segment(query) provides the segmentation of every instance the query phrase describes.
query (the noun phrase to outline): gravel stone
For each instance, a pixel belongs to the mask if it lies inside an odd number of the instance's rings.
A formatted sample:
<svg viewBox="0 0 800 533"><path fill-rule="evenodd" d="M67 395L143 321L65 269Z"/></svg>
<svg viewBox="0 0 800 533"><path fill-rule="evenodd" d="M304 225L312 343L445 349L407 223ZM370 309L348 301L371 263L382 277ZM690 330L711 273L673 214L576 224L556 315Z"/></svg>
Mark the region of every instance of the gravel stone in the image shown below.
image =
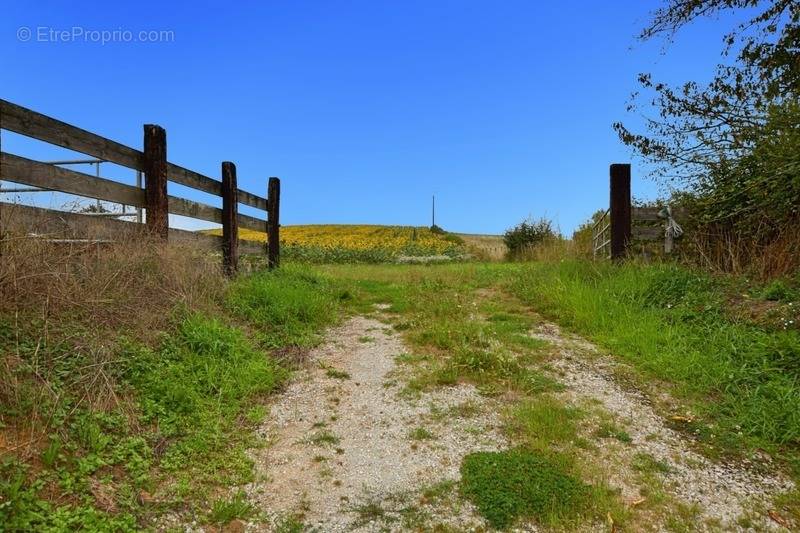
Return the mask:
<svg viewBox="0 0 800 533"><path fill-rule="evenodd" d="M483 527L485 523L468 503L459 502L457 512L420 503L420 490L444 480L458 480L462 457L472 452L503 449L507 444L500 431L499 411L471 385L441 388L412 398L402 394L404 368L394 359L407 351L400 338L386 325L374 318L356 317L329 332L324 344L310 353L308 365L277 400L259 433L269 444L264 448L251 451L256 464L256 481L245 488L253 503L276 519L283 516L300 515L305 525L323 531L403 531L401 519L389 512L385 519L363 523L355 509L369 501L389 510L412 506L428 514L430 520L467 530ZM466 402L481 406L473 417L433 416L432 412L445 412ZM432 438L414 439L410 434L421 426L431 433ZM259 530L269 526L252 523L248 530ZM340 372L346 372L350 378L342 378Z"/></svg>

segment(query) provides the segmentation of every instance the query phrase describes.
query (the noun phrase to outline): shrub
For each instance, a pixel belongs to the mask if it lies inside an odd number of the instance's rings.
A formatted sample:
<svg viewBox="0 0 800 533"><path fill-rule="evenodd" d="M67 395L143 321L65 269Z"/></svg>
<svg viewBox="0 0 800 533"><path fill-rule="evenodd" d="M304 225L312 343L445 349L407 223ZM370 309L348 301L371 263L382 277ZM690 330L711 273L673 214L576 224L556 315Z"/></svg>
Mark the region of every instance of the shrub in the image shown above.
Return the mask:
<svg viewBox="0 0 800 533"><path fill-rule="evenodd" d="M509 251L509 256L515 256L524 250L556 239L557 235L552 226L552 221L542 218L537 221L527 219L505 232L504 237L504 241Z"/></svg>

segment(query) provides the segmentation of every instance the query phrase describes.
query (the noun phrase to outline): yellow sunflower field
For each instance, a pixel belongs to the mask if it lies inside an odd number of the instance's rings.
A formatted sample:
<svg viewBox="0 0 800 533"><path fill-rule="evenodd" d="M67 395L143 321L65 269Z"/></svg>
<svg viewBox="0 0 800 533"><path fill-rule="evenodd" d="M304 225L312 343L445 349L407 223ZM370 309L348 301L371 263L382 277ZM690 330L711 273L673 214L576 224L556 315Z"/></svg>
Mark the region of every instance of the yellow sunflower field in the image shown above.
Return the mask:
<svg viewBox="0 0 800 533"><path fill-rule="evenodd" d="M426 227L363 225L293 225L280 228L281 254L284 258L316 263L357 262L375 263L401 261L405 258L459 258L465 254L464 242L460 237L441 231L434 231ZM240 239L266 242L266 233L240 228ZM212 234L221 234L221 230L211 230Z"/></svg>

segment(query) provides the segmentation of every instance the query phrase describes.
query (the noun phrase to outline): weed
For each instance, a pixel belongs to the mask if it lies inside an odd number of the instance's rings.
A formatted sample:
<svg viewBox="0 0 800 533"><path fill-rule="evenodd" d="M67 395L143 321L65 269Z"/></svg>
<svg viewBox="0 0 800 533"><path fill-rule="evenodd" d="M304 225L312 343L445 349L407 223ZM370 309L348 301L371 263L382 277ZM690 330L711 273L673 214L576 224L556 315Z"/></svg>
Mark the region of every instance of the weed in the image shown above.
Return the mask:
<svg viewBox="0 0 800 533"><path fill-rule="evenodd" d="M245 414L245 418L249 423L254 425L259 423L265 418L268 413L267 407L263 405L255 405L249 408Z"/></svg>
<svg viewBox="0 0 800 533"><path fill-rule="evenodd" d="M4 293L0 307L0 351L14 358L0 357L0 401L3 405L0 424L9 424L32 444L18 449L13 464L0 475L0 523L12 530L109 530L122 531L146 529L166 507L151 505L137 495L157 489L159 498L185 501L188 513L208 506L207 495L218 487L244 484L252 479L252 463L245 451L253 446L251 428L267 415L260 398L273 391L289 374L261 348L312 344L321 328L335 320L341 292L335 283L301 269L244 276L229 283L220 276L219 267L192 253L161 246L151 249L146 244L133 251L109 249L100 260L93 253L89 263L72 256L67 269L53 253L6 255L0 269L12 263L36 273L60 263L58 281L31 288L25 300ZM215 513L221 517L242 502L215 502ZM25 462L38 456L45 469L29 469ZM14 288L0 282L0 291ZM111 300L114 306L96 305ZM57 290L57 300L47 294Z"/></svg>
<svg viewBox="0 0 800 533"><path fill-rule="evenodd" d="M433 503L446 498L453 493L458 483L454 480L446 479L424 488L422 492L422 496L426 503Z"/></svg>
<svg viewBox="0 0 800 533"><path fill-rule="evenodd" d="M589 508L590 490L588 486L564 472L560 465L539 454L522 450L513 450L502 452L479 452L465 456L461 468L461 492L472 501L493 527L501 529L511 526L519 518L532 518L545 525L554 525L576 519Z"/></svg>
<svg viewBox="0 0 800 533"><path fill-rule="evenodd" d="M447 411L450 416L461 418L471 418L476 416L481 413L481 408L476 402L470 401L466 401L452 406Z"/></svg>
<svg viewBox="0 0 800 533"><path fill-rule="evenodd" d="M312 435L308 440L308 442L314 445L318 446L335 445L339 443L340 441L339 437L330 432L326 430L322 430L324 431L319 431Z"/></svg>
<svg viewBox="0 0 800 533"><path fill-rule="evenodd" d="M354 525L356 527L361 527L374 522L383 520L389 517L379 501L374 500L370 500L362 504L353 507L352 511L357 515Z"/></svg>
<svg viewBox="0 0 800 533"><path fill-rule="evenodd" d="M623 429L612 422L603 422L594 433L595 436L599 438L613 438L621 442L626 443L632 442L631 436Z"/></svg>
<svg viewBox="0 0 800 533"><path fill-rule="evenodd" d="M791 518L795 525L800 525L800 488L795 488L785 492L781 493L774 497L774 502L775 508L782 514Z"/></svg>
<svg viewBox="0 0 800 533"><path fill-rule="evenodd" d="M305 529L304 523L299 516L290 515L282 517L276 520L275 525L275 529L276 533L302 533Z"/></svg>
<svg viewBox="0 0 800 533"><path fill-rule="evenodd" d="M565 406L550 396L541 396L522 403L512 410L511 428L527 446L533 449L543 451L547 450L554 446L562 446L574 441L577 436L576 422L585 414L576 408Z"/></svg>
<svg viewBox="0 0 800 533"><path fill-rule="evenodd" d="M409 433L409 438L413 440L430 440L435 438L434 434L427 429L423 427L417 427Z"/></svg>
<svg viewBox="0 0 800 533"><path fill-rule="evenodd" d="M226 524L235 519L246 519L253 515L255 510L247 499L246 495L243 491L239 491L231 499L220 499L213 502L211 510L208 517L209 522L215 524Z"/></svg>
<svg viewBox="0 0 800 533"><path fill-rule="evenodd" d="M48 445L42 453L41 458L43 464L48 467L51 468L55 466L56 462L61 454L61 450L62 446L60 437L57 435L50 435Z"/></svg>
<svg viewBox="0 0 800 533"><path fill-rule="evenodd" d="M786 281L778 279L779 280L774 280L765 286L760 292L760 296L766 300L775 301L783 301L788 302L800 300L800 290L791 287Z"/></svg>
<svg viewBox="0 0 800 533"><path fill-rule="evenodd" d="M241 280L232 286L227 299L229 307L237 314L256 324L261 328L260 339L265 347L278 347L290 344L308 346L315 344L318 340L317 333L321 328L335 320L337 306L344 292L328 279L308 269L287 265L279 270L255 274Z"/></svg>
<svg viewBox="0 0 800 533"><path fill-rule="evenodd" d="M68 531L76 529L91 531L109 531L132 532L140 530L132 514L125 512L116 515L97 509L91 504L92 500L75 505L56 505L39 497L39 493L45 483L43 479L30 482L30 473L26 467L18 461L5 458L0 464L0 522L4 531Z"/></svg>
<svg viewBox="0 0 800 533"><path fill-rule="evenodd" d="M728 284L736 291L735 280L717 278L669 265L644 266L632 263L621 266L575 261L536 263L523 268L508 286L512 292L561 324L590 338L599 345L624 358L646 376L678 384L673 392L691 405L694 411L713 421L716 431L698 431L698 439L732 454L759 448L775 451L800 444L800 387L796 378L800 375L800 334L796 331L768 331L754 324L729 317L726 310Z"/></svg>
<svg viewBox="0 0 800 533"><path fill-rule="evenodd" d="M324 366L326 376L334 379L345 380L350 379L351 376L348 372L340 370L330 366Z"/></svg>
<svg viewBox="0 0 800 533"><path fill-rule="evenodd" d="M659 460L647 453L639 452L634 458L632 465L634 469L645 474L650 473L668 474L672 472L672 467L666 462L662 460Z"/></svg>

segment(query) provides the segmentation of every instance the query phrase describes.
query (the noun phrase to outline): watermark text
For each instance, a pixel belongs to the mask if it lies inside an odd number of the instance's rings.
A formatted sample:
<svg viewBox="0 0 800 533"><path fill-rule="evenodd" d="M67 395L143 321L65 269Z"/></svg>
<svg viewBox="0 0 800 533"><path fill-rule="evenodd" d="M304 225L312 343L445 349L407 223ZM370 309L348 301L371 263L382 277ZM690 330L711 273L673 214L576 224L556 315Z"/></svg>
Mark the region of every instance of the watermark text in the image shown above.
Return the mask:
<svg viewBox="0 0 800 533"><path fill-rule="evenodd" d="M58 28L47 26L38 26L32 27L22 26L17 29L16 36L20 42L73 43L94 43L102 45L114 43L170 43L175 41L175 32L171 30L132 30L120 28L114 29L92 29L80 26L72 26L68 28Z"/></svg>

